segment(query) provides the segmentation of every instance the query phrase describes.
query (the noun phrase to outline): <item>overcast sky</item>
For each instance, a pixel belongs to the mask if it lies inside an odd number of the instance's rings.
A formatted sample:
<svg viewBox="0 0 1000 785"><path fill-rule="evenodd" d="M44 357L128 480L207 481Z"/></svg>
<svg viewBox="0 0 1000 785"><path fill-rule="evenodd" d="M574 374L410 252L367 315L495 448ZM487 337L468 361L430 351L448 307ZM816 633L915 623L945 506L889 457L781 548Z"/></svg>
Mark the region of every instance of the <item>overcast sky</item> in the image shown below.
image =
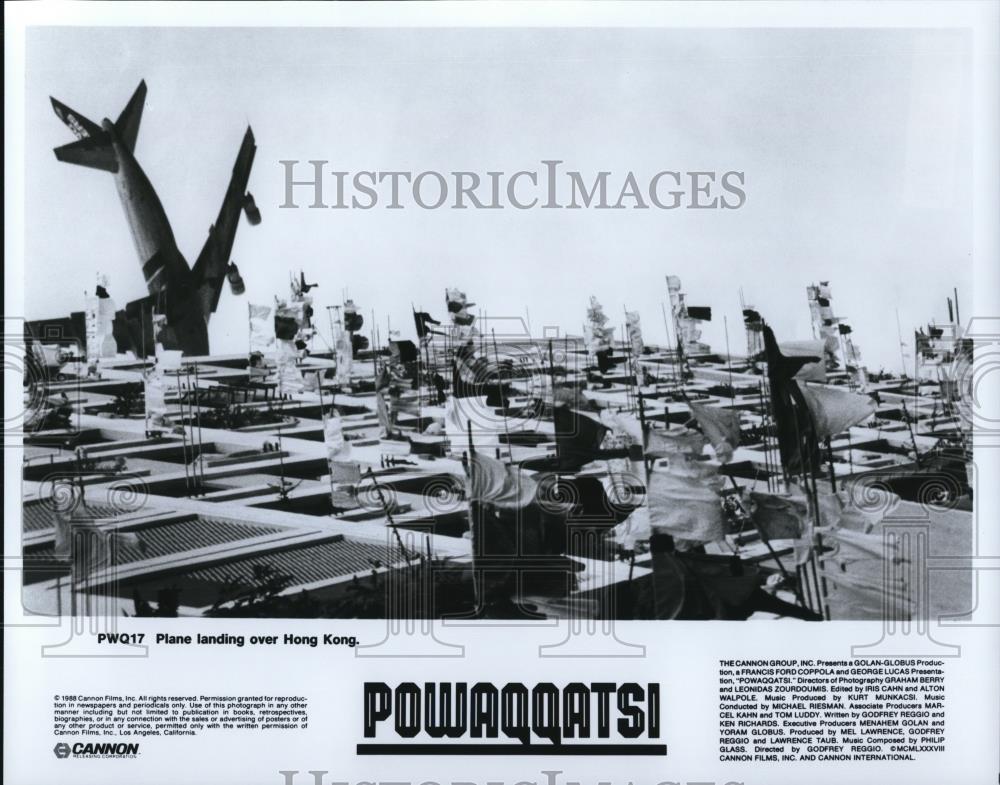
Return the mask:
<svg viewBox="0 0 1000 785"><path fill-rule="evenodd" d="M74 139L48 105L51 94L95 121L116 117L142 78L150 88L135 153L166 207L180 250L192 265L217 214L245 126L252 124L259 148L249 184L264 217L260 227L241 222L233 252L248 285L240 299L225 291L209 329L215 352L245 351L247 304L286 294L289 270L318 282L317 312L348 294L385 329L387 316L412 337L411 303L444 319L443 288L457 285L490 316L529 316L536 335L548 324L579 334L590 294L597 295L611 319L620 322L623 308L638 309L649 341L663 340L664 275L680 275L691 304L712 306L716 316L704 338L724 351L723 315L727 315L733 352L744 347L738 290L771 321L780 339L811 338L805 286L820 279L831 281L834 311L848 319L869 366L899 368L895 308L907 333L920 322L948 319L945 299L956 285L971 302L971 134L969 38L960 31L520 29L217 29L43 28L30 31L27 39L26 316L39 319L81 309L98 270L107 274L118 306L147 293L111 175L57 162L51 149ZM631 170L642 180L662 170L744 170L748 200L740 210L383 210L283 210L283 159L327 159L336 170L537 171L548 157L589 175L607 169L617 183Z"/></svg>

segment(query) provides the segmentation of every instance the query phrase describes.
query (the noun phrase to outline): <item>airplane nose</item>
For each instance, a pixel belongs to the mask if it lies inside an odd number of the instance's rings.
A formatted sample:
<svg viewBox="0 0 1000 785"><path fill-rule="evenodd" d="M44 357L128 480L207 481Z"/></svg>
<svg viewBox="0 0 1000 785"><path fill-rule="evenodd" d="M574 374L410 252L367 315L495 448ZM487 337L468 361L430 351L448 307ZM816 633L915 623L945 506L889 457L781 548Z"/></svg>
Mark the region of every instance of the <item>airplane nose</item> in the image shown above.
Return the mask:
<svg viewBox="0 0 1000 785"><path fill-rule="evenodd" d="M101 123L102 129L108 132L114 131L114 124L108 118L104 118Z"/></svg>

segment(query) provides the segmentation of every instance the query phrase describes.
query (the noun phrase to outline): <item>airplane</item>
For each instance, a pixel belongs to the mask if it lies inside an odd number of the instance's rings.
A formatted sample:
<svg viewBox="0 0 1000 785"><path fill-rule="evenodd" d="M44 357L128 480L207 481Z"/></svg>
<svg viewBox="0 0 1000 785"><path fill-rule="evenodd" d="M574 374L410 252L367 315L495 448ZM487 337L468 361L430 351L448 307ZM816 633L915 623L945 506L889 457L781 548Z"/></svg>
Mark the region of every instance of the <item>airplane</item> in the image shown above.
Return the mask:
<svg viewBox="0 0 1000 785"><path fill-rule="evenodd" d="M208 323L218 305L224 280L228 280L234 294L243 294L244 282L230 256L241 210L252 226L261 223L261 215L247 185L256 149L252 128L247 126L219 214L192 269L177 247L166 213L152 185L133 155L147 90L143 79L116 121L105 118L99 125L54 98L50 99L55 113L77 137L77 141L54 149L57 160L113 173L148 290L148 296L131 302L115 315L114 334L120 350L132 349L139 358L153 354L156 343L169 350L181 350L186 356L209 354ZM80 322L79 313L67 320L42 320L29 325L29 335L41 340L47 324L60 323L63 331L77 332Z"/></svg>

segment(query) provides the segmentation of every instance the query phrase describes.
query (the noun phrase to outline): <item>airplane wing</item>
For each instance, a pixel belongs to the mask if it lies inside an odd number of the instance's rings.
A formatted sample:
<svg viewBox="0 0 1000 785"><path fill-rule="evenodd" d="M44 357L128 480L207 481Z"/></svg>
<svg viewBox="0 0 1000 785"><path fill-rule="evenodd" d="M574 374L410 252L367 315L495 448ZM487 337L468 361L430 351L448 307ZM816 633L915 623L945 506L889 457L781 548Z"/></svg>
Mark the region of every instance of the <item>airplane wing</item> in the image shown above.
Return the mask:
<svg viewBox="0 0 1000 785"><path fill-rule="evenodd" d="M216 310L229 263L230 256L241 211L245 210L251 223L259 223L260 217L252 197L246 190L249 176L256 150L252 129L248 127L233 168L233 173L216 222L209 228L209 235L193 269L193 277L202 299L203 313L206 317Z"/></svg>

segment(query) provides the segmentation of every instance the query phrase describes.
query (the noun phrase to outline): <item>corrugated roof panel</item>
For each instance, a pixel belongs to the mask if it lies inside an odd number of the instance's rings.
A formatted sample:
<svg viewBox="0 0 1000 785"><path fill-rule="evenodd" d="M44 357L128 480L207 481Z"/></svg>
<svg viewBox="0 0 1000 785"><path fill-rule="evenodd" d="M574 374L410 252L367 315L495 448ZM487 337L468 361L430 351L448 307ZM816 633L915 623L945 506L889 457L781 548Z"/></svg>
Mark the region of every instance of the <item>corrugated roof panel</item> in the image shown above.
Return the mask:
<svg viewBox="0 0 1000 785"><path fill-rule="evenodd" d="M55 513L49 500L40 500L25 503L23 507L22 528L24 532L35 532L53 528L55 524ZM117 517L123 513L111 506L92 503L78 509L74 515L74 520L104 519Z"/></svg>
<svg viewBox="0 0 1000 785"><path fill-rule="evenodd" d="M252 580L254 567L270 566L280 573L290 575L294 585L317 582L356 573L367 573L377 566L387 566L403 559L400 553L394 546L391 553L388 545L379 545L343 539L331 541L275 552L263 553L184 573L185 578L219 584L231 579Z"/></svg>
<svg viewBox="0 0 1000 785"><path fill-rule="evenodd" d="M126 564L202 548L230 543L284 531L283 527L276 526L235 522L215 517L199 516L178 521L170 521L144 527L135 531L140 541L140 545L120 544L114 554L114 564ZM53 558L53 546L49 545L31 550L31 557L35 559Z"/></svg>
<svg viewBox="0 0 1000 785"><path fill-rule="evenodd" d="M115 555L115 563L122 564L208 547L271 534L282 531L282 527L244 523L237 523L213 517L199 516L195 518L159 526L144 527L136 532L140 541L139 545L126 545L120 548Z"/></svg>

